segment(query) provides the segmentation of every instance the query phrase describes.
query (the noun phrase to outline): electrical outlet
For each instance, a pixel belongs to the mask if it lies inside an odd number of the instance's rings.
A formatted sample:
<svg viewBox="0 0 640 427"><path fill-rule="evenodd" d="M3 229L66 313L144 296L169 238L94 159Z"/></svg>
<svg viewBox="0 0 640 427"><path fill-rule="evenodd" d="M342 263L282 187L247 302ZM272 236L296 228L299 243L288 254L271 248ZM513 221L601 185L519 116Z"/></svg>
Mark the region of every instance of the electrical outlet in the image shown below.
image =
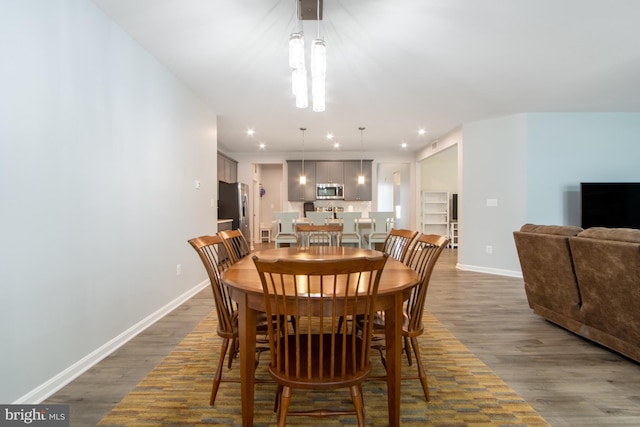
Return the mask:
<svg viewBox="0 0 640 427"><path fill-rule="evenodd" d="M491 245L487 245L486 248L486 253L488 254L492 254L492 247Z"/></svg>
<svg viewBox="0 0 640 427"><path fill-rule="evenodd" d="M176 271L177 276L180 276L182 272L182 268L181 264L177 264Z"/></svg>

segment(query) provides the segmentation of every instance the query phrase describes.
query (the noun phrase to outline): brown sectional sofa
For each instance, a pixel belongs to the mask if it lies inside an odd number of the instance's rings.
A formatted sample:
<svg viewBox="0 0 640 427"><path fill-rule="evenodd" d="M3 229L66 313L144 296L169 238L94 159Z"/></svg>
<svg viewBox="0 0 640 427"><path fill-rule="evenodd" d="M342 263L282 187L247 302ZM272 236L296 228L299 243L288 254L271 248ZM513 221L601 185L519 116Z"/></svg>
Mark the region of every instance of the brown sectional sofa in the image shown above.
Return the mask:
<svg viewBox="0 0 640 427"><path fill-rule="evenodd" d="M535 313L579 335L603 345L640 362L640 229L615 229L596 227L585 230L579 227L525 224L514 236L522 271L528 303Z"/></svg>

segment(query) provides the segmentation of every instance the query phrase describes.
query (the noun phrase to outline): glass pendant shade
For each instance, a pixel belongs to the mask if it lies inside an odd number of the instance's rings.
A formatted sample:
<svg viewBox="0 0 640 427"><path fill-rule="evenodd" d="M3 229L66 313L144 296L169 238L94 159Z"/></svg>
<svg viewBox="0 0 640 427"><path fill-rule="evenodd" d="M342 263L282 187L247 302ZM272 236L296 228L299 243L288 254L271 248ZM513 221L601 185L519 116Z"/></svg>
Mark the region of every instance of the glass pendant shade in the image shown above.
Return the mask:
<svg viewBox="0 0 640 427"><path fill-rule="evenodd" d="M301 108L308 108L308 96L307 77L306 68L303 67L298 69L293 70L292 76L293 80L293 90L296 97L296 107Z"/></svg>
<svg viewBox="0 0 640 427"><path fill-rule="evenodd" d="M312 76L322 75L326 74L326 47L325 42L321 39L316 39L312 41L311 54L311 68Z"/></svg>
<svg viewBox="0 0 640 427"><path fill-rule="evenodd" d="M289 64L291 68L299 68L304 67L305 63L304 56L304 38L302 32L294 33L290 34L289 47Z"/></svg>
<svg viewBox="0 0 640 427"><path fill-rule="evenodd" d="M363 184L365 183L365 179L364 174L363 176L362 174L358 176L358 184Z"/></svg>
<svg viewBox="0 0 640 427"><path fill-rule="evenodd" d="M292 69L291 81L292 83L292 91L293 95L296 95L297 90L296 79L296 69Z"/></svg>
<svg viewBox="0 0 640 427"><path fill-rule="evenodd" d="M302 185L306 185L306 177L307 176L301 175L299 179L299 183Z"/></svg>
<svg viewBox="0 0 640 427"><path fill-rule="evenodd" d="M325 111L325 87L326 65L326 47L324 41L320 39L315 39L312 44L311 57L312 90L313 106L313 111L318 112Z"/></svg>
<svg viewBox="0 0 640 427"><path fill-rule="evenodd" d="M320 112L325 111L325 78L324 74L319 76L312 76L312 87L313 109L314 112Z"/></svg>

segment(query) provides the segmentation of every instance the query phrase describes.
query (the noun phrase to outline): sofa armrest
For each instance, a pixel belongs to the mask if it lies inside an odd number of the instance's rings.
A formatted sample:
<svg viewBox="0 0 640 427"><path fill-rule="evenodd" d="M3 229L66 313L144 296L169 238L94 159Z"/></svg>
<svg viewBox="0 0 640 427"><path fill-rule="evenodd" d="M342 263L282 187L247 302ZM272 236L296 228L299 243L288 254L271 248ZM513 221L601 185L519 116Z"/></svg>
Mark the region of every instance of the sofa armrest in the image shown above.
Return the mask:
<svg viewBox="0 0 640 427"><path fill-rule="evenodd" d="M581 302L581 297L573 267L572 258L568 240L569 236L574 236L581 232L583 228L570 226L554 226L525 224L520 231L514 232L514 237L522 271L529 305L535 310L539 306L577 320L581 318L580 310Z"/></svg>

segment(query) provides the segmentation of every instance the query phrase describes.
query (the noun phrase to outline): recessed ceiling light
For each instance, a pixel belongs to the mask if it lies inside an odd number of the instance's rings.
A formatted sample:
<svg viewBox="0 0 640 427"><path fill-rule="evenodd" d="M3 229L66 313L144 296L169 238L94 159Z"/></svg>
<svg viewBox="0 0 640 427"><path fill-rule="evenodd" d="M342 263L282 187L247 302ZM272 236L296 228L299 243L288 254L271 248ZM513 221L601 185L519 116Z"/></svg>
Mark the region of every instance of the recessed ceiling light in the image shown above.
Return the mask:
<svg viewBox="0 0 640 427"><path fill-rule="evenodd" d="M425 135L426 131L424 128L420 128L418 131L418 134L422 136L423 135Z"/></svg>
<svg viewBox="0 0 640 427"><path fill-rule="evenodd" d="M259 148L262 150L264 150L266 148L266 144L264 142L260 142L259 144Z"/></svg>
<svg viewBox="0 0 640 427"><path fill-rule="evenodd" d="M332 133L328 133L327 135L327 139L332 140L334 136L333 135Z"/></svg>
<svg viewBox="0 0 640 427"><path fill-rule="evenodd" d="M247 135L249 136L253 136L255 132L254 131L253 129L248 129L247 131Z"/></svg>
<svg viewBox="0 0 640 427"><path fill-rule="evenodd" d="M401 148L406 149L408 145L406 142L401 142Z"/></svg>
<svg viewBox="0 0 640 427"><path fill-rule="evenodd" d="M335 142L333 146L336 150L337 149L341 146L340 145L337 141L336 144Z"/></svg>

